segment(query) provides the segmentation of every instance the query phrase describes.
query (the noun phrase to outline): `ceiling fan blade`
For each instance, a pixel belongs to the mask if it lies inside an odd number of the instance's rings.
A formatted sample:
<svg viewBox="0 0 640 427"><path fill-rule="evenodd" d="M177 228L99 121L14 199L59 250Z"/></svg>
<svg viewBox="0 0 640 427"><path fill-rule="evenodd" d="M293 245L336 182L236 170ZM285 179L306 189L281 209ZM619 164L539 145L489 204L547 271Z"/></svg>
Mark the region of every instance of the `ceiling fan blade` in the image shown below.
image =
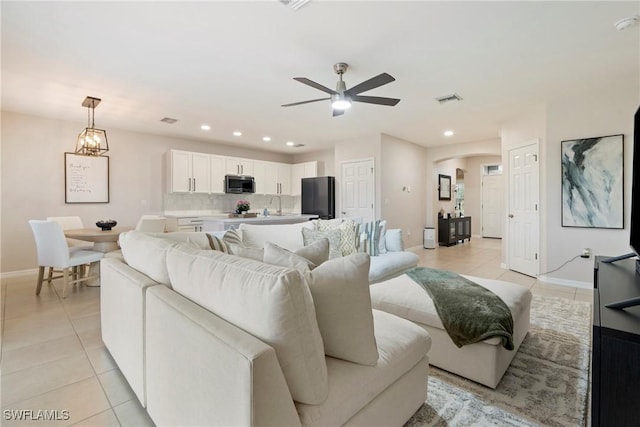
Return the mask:
<svg viewBox="0 0 640 427"><path fill-rule="evenodd" d="M360 102L380 105L393 106L397 105L400 101L400 99L383 97L367 96L362 96L356 95L351 98L353 102Z"/></svg>
<svg viewBox="0 0 640 427"><path fill-rule="evenodd" d="M333 109L333 117L334 117L338 116L343 115L345 110L341 110Z"/></svg>
<svg viewBox="0 0 640 427"><path fill-rule="evenodd" d="M287 107L305 104L315 102L332 99L329 97L327 98L322 98L304 101L287 104L281 105L283 107Z"/></svg>
<svg viewBox="0 0 640 427"><path fill-rule="evenodd" d="M295 77L294 80L312 87L332 95L338 94L338 92L326 87L307 78L301 77Z"/></svg>
<svg viewBox="0 0 640 427"><path fill-rule="evenodd" d="M382 73L351 88L344 92L351 96L353 96L358 94L378 87L389 83L395 81L395 78L390 75L386 73Z"/></svg>

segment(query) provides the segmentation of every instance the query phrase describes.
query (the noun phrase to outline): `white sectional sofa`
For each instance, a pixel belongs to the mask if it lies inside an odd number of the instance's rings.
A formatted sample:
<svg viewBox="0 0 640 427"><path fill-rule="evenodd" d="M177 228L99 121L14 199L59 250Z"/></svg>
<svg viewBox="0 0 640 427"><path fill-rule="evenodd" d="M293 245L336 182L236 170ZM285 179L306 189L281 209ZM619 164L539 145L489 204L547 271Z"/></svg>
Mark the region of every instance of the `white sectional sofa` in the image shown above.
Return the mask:
<svg viewBox="0 0 640 427"><path fill-rule="evenodd" d="M156 425L269 425L286 426L303 425L332 426L336 425L401 426L426 400L430 337L423 329L409 321L384 312L371 309L366 270L361 274L367 294L368 310L377 356L373 364L363 364L324 355L335 350L318 307L311 295L313 284L309 276L291 268L270 265L210 250L205 233L170 233L159 238L134 231L121 235L122 256L107 256L101 263L101 316L103 341L130 385ZM368 257L360 254L337 261L345 264L361 262ZM352 322L346 321L336 331L349 327Z"/></svg>

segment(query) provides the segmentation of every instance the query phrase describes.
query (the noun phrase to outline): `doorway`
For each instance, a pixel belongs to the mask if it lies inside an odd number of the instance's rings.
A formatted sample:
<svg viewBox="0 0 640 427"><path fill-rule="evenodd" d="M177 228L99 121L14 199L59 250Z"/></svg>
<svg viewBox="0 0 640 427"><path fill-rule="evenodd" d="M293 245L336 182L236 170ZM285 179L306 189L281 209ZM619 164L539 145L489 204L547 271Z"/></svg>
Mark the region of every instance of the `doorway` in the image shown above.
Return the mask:
<svg viewBox="0 0 640 427"><path fill-rule="evenodd" d="M374 178L374 160L372 158L356 161L342 162L341 197L341 217L362 217L364 221L370 221L375 218L374 197L375 193Z"/></svg>

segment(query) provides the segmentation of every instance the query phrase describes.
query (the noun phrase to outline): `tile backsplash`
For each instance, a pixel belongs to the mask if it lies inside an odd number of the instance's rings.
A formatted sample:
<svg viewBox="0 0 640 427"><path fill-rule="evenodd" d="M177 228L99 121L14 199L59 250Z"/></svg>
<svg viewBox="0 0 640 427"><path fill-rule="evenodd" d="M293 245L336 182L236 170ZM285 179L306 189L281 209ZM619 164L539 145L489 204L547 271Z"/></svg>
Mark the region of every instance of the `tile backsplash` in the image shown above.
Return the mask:
<svg viewBox="0 0 640 427"><path fill-rule="evenodd" d="M238 200L249 200L251 208L249 212L257 212L262 213L264 206L268 208L270 212L274 212L278 207L277 196L270 196L250 194L197 194L175 193L169 193L164 195L164 211L205 211L209 210L222 213L234 212L236 204ZM289 196L281 195L282 205L282 211L286 213L301 213L301 203L300 196Z"/></svg>

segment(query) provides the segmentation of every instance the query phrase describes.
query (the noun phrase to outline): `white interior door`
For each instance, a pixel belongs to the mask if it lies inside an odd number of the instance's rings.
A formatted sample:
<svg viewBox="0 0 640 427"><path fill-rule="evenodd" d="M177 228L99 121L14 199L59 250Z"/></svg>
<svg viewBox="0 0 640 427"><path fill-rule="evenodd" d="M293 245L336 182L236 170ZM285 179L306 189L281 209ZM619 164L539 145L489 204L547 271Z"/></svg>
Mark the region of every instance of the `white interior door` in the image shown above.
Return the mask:
<svg viewBox="0 0 640 427"><path fill-rule="evenodd" d="M511 150L509 154L509 200L508 225L509 229L508 244L508 258L509 268L527 275L534 276L538 275L539 227L539 216L538 212L539 198L539 181L538 148L537 143L520 148Z"/></svg>
<svg viewBox="0 0 640 427"><path fill-rule="evenodd" d="M482 237L498 238L502 238L503 234L504 210L504 202L505 198L504 181L503 175L499 174L495 175L482 175Z"/></svg>
<svg viewBox="0 0 640 427"><path fill-rule="evenodd" d="M363 218L364 221L370 221L375 218L374 201L374 166L373 159L342 163L341 196L341 216L346 217L358 216Z"/></svg>

